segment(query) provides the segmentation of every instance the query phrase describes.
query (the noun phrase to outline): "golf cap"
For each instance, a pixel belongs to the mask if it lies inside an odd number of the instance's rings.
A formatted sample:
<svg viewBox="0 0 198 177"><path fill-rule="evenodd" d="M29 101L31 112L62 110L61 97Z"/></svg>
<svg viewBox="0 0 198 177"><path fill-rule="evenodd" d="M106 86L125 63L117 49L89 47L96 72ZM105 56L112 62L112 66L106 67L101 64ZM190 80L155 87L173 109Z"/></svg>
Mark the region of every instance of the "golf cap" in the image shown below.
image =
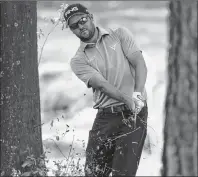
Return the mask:
<svg viewBox="0 0 198 177"><path fill-rule="evenodd" d="M68 27L68 21L73 15L78 14L89 14L88 9L84 6L81 4L78 3L70 5L65 9L64 16L66 23L66 27Z"/></svg>

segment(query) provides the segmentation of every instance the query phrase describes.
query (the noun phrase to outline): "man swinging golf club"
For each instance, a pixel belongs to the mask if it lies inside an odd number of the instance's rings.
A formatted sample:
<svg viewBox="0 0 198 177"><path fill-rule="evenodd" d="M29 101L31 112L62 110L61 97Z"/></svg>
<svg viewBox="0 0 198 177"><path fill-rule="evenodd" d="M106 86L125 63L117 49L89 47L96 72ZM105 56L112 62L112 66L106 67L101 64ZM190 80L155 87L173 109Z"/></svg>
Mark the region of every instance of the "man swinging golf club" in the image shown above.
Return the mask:
<svg viewBox="0 0 198 177"><path fill-rule="evenodd" d="M80 39L81 43L75 55L71 60L70 64L73 71L79 79L85 83L88 88L92 88L93 92L94 104L93 108L98 110L96 117L93 124L92 128L89 132L89 138L86 151L85 176L108 176L112 171L112 176L135 176L137 171L147 131L147 122L148 110L146 102L146 97L145 84L147 76L147 70L143 56L135 41L133 36L129 30L123 27L115 29L105 29L95 25L93 15L89 12L87 8L80 4L71 4L66 9L64 15L67 27Z"/></svg>

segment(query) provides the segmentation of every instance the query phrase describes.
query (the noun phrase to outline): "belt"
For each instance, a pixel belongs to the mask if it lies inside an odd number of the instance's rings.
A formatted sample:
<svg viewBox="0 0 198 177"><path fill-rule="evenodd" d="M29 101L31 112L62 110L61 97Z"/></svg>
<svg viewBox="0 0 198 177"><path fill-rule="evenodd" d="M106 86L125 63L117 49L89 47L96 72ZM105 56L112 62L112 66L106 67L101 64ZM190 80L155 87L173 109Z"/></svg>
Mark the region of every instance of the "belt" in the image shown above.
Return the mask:
<svg viewBox="0 0 198 177"><path fill-rule="evenodd" d="M117 113L125 111L130 111L130 110L127 105L123 104L123 105L112 106L105 108L100 108L99 107L98 112L111 113Z"/></svg>

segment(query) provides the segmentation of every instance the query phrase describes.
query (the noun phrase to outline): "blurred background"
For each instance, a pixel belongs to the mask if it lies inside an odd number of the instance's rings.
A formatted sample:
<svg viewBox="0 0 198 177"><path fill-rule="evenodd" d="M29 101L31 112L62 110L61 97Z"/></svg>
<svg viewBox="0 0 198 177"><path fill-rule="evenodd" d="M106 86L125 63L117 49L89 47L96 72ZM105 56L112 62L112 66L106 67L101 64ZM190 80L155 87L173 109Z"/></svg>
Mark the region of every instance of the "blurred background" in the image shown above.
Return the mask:
<svg viewBox="0 0 198 177"><path fill-rule="evenodd" d="M92 90L87 88L72 72L69 64L70 60L74 55L79 46L80 42L78 38L73 35L68 29L62 29L62 25L56 26L53 19L59 18L58 11L62 3L71 4L72 1L37 1L38 29L38 46L39 70L41 105L42 130L43 142L49 161L47 165L50 169L55 168L53 161L55 160L64 161L72 151L74 155L73 159L77 159L80 155L82 165L84 162L84 150L85 150L89 132L95 117L97 111L93 109L92 94ZM168 35L167 37L168 28L167 24L168 20L168 1L78 1L88 7L93 14L96 24L106 28L115 28L119 26L125 26L134 34L136 41L142 50L148 69L148 74L146 86L148 94L149 117L148 122L148 133L143 154L140 163L137 176L159 176L160 174L163 139L164 107L164 102L166 91L166 73L167 57Z"/></svg>

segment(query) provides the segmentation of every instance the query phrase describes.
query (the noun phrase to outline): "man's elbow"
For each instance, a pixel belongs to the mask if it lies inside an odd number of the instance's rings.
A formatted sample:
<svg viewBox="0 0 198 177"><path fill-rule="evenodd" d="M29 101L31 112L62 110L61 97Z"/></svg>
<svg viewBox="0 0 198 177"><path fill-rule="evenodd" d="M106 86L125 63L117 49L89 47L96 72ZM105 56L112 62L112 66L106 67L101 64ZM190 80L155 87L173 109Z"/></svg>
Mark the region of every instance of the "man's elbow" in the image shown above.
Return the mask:
<svg viewBox="0 0 198 177"><path fill-rule="evenodd" d="M140 52L139 57L139 59L137 59L137 66L138 64L140 69L141 67L141 71L142 69L147 76L147 68L145 60L142 54Z"/></svg>
<svg viewBox="0 0 198 177"><path fill-rule="evenodd" d="M98 83L97 88L99 90L102 92L106 93L108 84L107 83L106 81L102 81Z"/></svg>
<svg viewBox="0 0 198 177"><path fill-rule="evenodd" d="M144 64L144 69L146 74L146 76L148 71L145 60L144 61L143 59L144 63L143 66Z"/></svg>
<svg viewBox="0 0 198 177"><path fill-rule="evenodd" d="M144 58L139 59L141 58L138 59L140 60L137 60L133 63L136 63L134 65L136 66L134 67L142 71L147 74L147 68L146 63L144 59Z"/></svg>
<svg viewBox="0 0 198 177"><path fill-rule="evenodd" d="M92 78L89 80L89 85L93 88L98 90L102 90L100 91L105 90L106 90L106 85L107 81L103 79L99 78L97 76Z"/></svg>

